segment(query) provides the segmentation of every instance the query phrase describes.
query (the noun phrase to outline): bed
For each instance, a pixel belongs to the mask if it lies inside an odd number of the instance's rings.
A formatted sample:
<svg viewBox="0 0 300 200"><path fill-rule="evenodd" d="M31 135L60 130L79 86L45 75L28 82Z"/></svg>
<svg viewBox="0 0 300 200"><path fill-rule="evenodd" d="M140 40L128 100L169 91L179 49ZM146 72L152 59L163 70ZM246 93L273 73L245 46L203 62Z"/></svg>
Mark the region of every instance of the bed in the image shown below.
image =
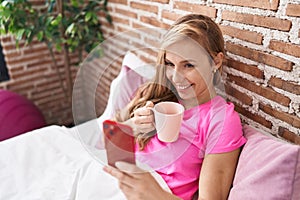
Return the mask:
<svg viewBox="0 0 300 200"><path fill-rule="evenodd" d="M80 200L121 200L126 198L119 189L116 179L103 172L102 168L106 163L106 153L103 147L101 124L105 119L109 119L116 111L124 106L129 101L137 86L147 80L154 75L154 69L142 62L133 53L128 52L123 59L122 68L120 73L110 86L110 93L106 109L102 115L72 128L54 125L34 130L10 139L0 142L0 179L0 200L69 200L73 199ZM232 188L228 199L232 200L249 199L288 199L296 200L300 199L300 146L292 144L276 138L269 134L248 125L244 125L245 136L248 140L241 153L238 164ZM170 191L160 176L152 171L153 175L164 189ZM141 71L138 66L143 66ZM148 166L138 164L142 167ZM137 81L132 84L132 80Z"/></svg>

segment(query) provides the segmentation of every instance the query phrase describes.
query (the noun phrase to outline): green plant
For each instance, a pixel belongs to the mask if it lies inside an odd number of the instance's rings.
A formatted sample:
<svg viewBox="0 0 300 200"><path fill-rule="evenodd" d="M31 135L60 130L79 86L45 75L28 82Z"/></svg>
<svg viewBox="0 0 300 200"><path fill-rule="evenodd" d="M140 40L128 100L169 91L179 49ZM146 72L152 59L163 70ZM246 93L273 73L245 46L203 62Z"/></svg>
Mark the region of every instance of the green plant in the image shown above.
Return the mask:
<svg viewBox="0 0 300 200"><path fill-rule="evenodd" d="M70 67L70 61L69 57L70 53L77 52L79 56L79 62L82 61L83 52L89 52L96 46L103 41L103 37L101 25L99 18L101 14L105 16L106 20L111 24L111 18L107 9L107 4L108 0L45 0L45 3L41 6L33 6L30 0L0 0L0 34L11 34L15 36L17 48L19 45L19 41L24 40L26 44L30 44L35 38L41 42L45 42L49 50L53 63L58 71L58 67L54 52L56 50L64 55L64 60L66 88L62 86L67 96L71 97L72 91L72 81ZM61 82L63 81L61 76L60 78Z"/></svg>

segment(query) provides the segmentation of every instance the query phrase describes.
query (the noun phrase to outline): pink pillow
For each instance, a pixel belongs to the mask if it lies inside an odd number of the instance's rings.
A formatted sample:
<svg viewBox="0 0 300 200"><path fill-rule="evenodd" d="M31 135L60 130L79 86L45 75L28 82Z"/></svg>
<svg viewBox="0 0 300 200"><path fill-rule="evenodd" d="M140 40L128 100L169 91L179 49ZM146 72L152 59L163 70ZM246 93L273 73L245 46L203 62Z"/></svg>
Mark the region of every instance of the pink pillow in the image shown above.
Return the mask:
<svg viewBox="0 0 300 200"><path fill-rule="evenodd" d="M232 188L228 200L262 199L299 200L300 198L300 146L289 143L257 130L250 126L246 125L244 127L244 134L248 141L245 145L241 153L238 164Z"/></svg>
<svg viewBox="0 0 300 200"><path fill-rule="evenodd" d="M38 108L30 101L24 97L18 94L11 91L5 90L0 90L0 141L16 136L35 129L40 128L46 125L46 121L45 121L44 117Z"/></svg>

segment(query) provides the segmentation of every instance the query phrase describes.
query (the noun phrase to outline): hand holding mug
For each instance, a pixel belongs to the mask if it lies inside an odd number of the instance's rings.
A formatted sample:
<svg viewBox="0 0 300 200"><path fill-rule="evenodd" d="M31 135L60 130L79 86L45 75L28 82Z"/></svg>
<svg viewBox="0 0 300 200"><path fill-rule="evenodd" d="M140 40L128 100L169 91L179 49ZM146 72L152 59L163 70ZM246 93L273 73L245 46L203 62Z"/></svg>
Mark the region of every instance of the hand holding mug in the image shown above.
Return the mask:
<svg viewBox="0 0 300 200"><path fill-rule="evenodd" d="M152 111L151 110L154 106L153 102L149 101L147 101L146 105L142 107L135 110L134 112L134 116L132 119L132 121L135 127L135 130L140 133L147 133L152 131L155 130L154 123L154 116Z"/></svg>
<svg viewBox="0 0 300 200"><path fill-rule="evenodd" d="M158 139L164 142L175 142L178 138L180 129L183 116L184 108L181 104L174 102L162 102L158 103L154 106L153 102L148 101L144 107L139 108L134 112L134 116L132 120L137 131L143 133L147 133L156 129L158 135Z"/></svg>

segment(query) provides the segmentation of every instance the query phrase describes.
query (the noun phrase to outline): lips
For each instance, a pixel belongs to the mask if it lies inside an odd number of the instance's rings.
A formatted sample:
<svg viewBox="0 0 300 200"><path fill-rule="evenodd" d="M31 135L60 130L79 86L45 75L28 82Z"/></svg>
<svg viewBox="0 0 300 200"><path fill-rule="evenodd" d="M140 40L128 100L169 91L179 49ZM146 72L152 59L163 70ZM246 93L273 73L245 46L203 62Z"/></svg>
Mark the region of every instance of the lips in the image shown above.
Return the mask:
<svg viewBox="0 0 300 200"><path fill-rule="evenodd" d="M192 84L189 84L185 85L176 85L176 88L179 90L183 90L187 89L192 86Z"/></svg>

